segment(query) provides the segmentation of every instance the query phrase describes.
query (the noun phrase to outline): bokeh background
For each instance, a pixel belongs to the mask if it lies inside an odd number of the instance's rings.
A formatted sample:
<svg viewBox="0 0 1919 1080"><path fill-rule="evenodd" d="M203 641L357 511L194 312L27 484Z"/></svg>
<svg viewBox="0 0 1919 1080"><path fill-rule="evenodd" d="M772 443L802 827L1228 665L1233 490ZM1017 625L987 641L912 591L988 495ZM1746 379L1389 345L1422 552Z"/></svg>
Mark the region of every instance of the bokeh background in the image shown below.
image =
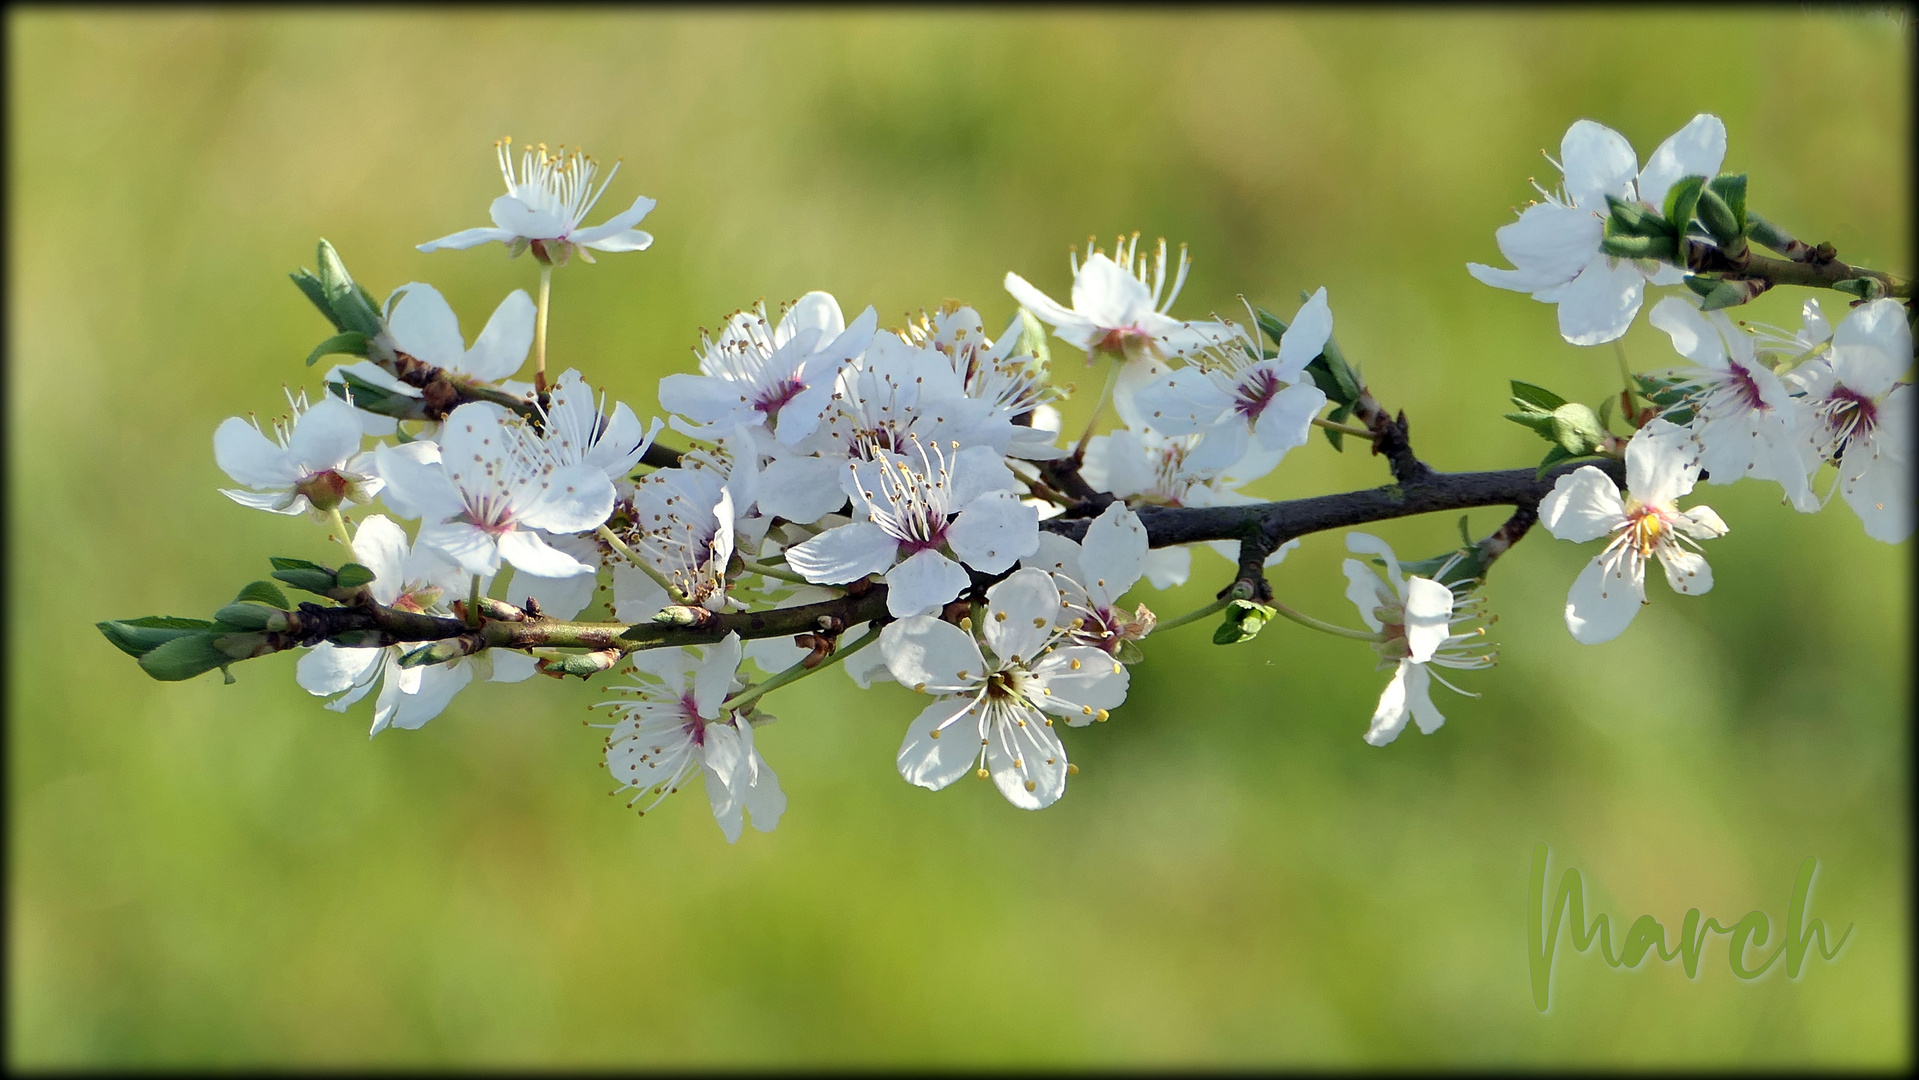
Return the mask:
<svg viewBox="0 0 1919 1080"><path fill-rule="evenodd" d="M652 194L655 247L557 274L551 353L649 414L658 377L687 367L698 330L743 304L822 288L893 323L952 296L1004 324L1008 269L1063 295L1068 245L1133 229L1191 243L1196 264L1179 312L1229 311L1239 292L1286 314L1302 290L1328 285L1342 343L1439 468L1505 467L1537 459L1543 444L1498 416L1513 376L1592 402L1617 389L1614 355L1561 343L1551 307L1470 280L1465 261L1499 262L1493 240L1573 119L1599 118L1647 152L1699 110L1722 115L1756 209L1859 262L1909 274L1911 23L1869 8L1700 13L894 13L8 13L8 1051L10 1064L927 1064L1316 1063L1909 1064L1909 549L1871 542L1843 503L1800 517L1762 483L1701 489L1733 531L1708 547L1719 588L1688 600L1663 587L1621 641L1581 649L1562 628L1563 591L1592 551L1537 535L1501 562L1488 590L1504 652L1498 669L1464 677L1484 698L1442 697L1446 728L1375 750L1359 738L1384 680L1364 648L1280 623L1252 644L1218 649L1198 627L1154 643L1113 723L1067 734L1081 771L1058 806L1029 815L970 780L936 796L900 782L891 760L914 704L896 686L861 694L836 673L778 693L761 745L792 800L778 831L725 844L696 790L640 820L608 798L583 710L600 688L547 681L470 690L426 729L366 739L367 707L338 716L294 686L292 656L239 665L237 683L154 684L91 629L98 618L209 613L278 554L328 559L322 530L225 501L209 435L227 415L282 410L281 384L318 388L301 359L327 328L286 279L326 236L374 292L428 279L449 296L470 334L535 268L492 249L422 255L413 244L482 222L498 187L491 140L566 142L626 162L601 211ZM1855 931L1840 959L1741 983L1715 936L1696 980L1657 960L1623 973L1561 945L1550 1015L1530 1003L1525 912L1530 853L1544 841L1621 927L1639 914L1783 917L1799 860L1820 859L1813 914ZM1252 491L1290 497L1382 483L1380 461L1313 442ZM1339 535L1310 538L1273 576L1283 598L1345 622ZM1192 585L1144 600L1168 616L1206 602L1228 565L1201 551ZM1379 526L1408 558L1444 549L1452 519ZM1623 346L1641 369L1675 359L1643 318ZM1738 313L1785 324L1803 293ZM1098 387L1062 346L1058 377Z"/></svg>

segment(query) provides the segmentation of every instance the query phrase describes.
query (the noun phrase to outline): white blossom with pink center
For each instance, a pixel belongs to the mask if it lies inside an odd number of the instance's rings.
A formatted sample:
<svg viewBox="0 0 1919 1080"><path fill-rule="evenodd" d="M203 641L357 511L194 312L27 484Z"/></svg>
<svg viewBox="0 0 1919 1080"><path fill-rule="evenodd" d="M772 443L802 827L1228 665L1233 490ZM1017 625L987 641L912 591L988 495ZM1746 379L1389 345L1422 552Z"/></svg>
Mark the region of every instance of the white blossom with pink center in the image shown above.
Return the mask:
<svg viewBox="0 0 1919 1080"><path fill-rule="evenodd" d="M738 633L730 633L721 642L697 650L685 648L646 650L630 656L638 681L612 687L628 696L597 704L620 718L608 728L604 751L606 767L621 787L615 793L634 792L629 802L643 814L674 793L696 772L701 774L713 814L729 843L738 841L748 816L757 831L773 832L787 804L776 775L755 747L753 726L773 718L756 712L744 717L725 707L729 694L742 687L736 676L743 650Z"/></svg>
<svg viewBox="0 0 1919 1080"><path fill-rule="evenodd" d="M1573 583L1566 606L1566 624L1575 639L1589 645L1611 640L1624 631L1646 601L1644 582L1647 561L1657 557L1674 592L1695 596L1709 591L1714 581L1709 566L1697 550L1700 540L1723 536L1729 529L1714 511L1702 505L1681 512L1674 503L1692 490L1699 470L1696 447L1686 429L1655 418L1631 438L1626 450L1627 491L1623 494L1609 475L1590 465L1561 476L1539 506L1540 521L1555 538L1581 543L1605 537L1611 539Z"/></svg>

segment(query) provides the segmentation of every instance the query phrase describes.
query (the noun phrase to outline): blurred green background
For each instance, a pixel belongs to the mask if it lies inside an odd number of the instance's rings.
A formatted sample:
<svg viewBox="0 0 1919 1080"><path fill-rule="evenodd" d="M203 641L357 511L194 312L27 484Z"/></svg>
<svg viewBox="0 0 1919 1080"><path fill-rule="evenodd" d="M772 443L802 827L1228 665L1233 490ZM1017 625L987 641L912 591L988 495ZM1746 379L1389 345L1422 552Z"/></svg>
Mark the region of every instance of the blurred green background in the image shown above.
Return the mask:
<svg viewBox="0 0 1919 1080"><path fill-rule="evenodd" d="M209 436L227 415L282 411L281 384L319 386L299 360L327 329L285 278L325 235L376 294L422 279L446 292L470 333L535 267L495 248L423 255L412 244L483 222L499 186L491 140L565 142L626 163L595 220L645 192L656 246L557 274L551 353L647 413L698 335L739 305L824 288L891 321L954 296L1004 325L1008 269L1064 296L1067 246L1133 229L1191 243L1196 265L1178 312L1230 311L1240 291L1285 315L1301 290L1328 285L1342 343L1438 468L1505 467L1537 459L1543 444L1498 416L1512 376L1594 402L1617 387L1613 353L1562 344L1550 306L1474 283L1464 262L1500 262L1493 240L1571 120L1596 117L1647 152L1699 110L1722 115L1756 209L1857 262L1910 274L1910 23L1868 10L1714 10L1702 14L1298 12L346 14L9 12L9 1064L1588 1063L1909 1065L1909 549L1871 542L1845 505L1796 516L1762 483L1700 489L1733 530L1708 548L1720 587L1695 600L1651 584L1652 604L1620 641L1581 649L1562 627L1563 592L1593 551L1537 534L1500 564L1489 588L1502 662L1439 699L1448 726L1376 750L1360 740L1384 679L1364 648L1281 623L1250 645L1216 649L1199 627L1156 641L1113 723L1066 735L1081 771L1058 806L1028 815L970 780L936 796L900 782L891 760L915 704L896 686L862 694L836 674L777 693L761 745L792 801L778 832L725 844L697 790L639 821L609 798L582 709L600 688L546 681L470 690L428 728L366 740L367 707L334 715L294 686L291 656L240 665L237 683L154 684L90 627L99 618L208 613L277 554L330 558L321 530L221 498ZM1813 913L1855 934L1838 961L1741 983L1716 936L1693 982L1670 963L1620 973L1562 944L1549 1016L1530 1003L1524 902L1535 843L1586 874L1589 901L1615 918L1784 914L1799 860L1821 860ZM1382 483L1380 461L1313 442L1252 491L1286 497ZM1312 538L1272 575L1282 598L1346 623L1339 535ZM1201 551L1188 588L1140 597L1169 617L1207 601L1228 565ZM1379 526L1408 558L1443 549L1452 519ZM1642 317L1623 347L1641 369L1676 359ZM1741 315L1787 323L1798 295L1770 295ZM1059 378L1098 386L1063 350Z"/></svg>

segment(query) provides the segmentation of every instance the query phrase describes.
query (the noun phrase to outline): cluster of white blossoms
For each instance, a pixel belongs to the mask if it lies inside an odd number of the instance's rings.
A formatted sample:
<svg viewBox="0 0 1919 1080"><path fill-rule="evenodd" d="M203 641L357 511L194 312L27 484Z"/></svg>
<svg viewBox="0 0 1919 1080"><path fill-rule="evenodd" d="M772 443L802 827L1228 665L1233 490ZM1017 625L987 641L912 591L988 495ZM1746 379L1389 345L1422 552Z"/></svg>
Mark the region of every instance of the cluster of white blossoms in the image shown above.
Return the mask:
<svg viewBox="0 0 1919 1080"><path fill-rule="evenodd" d="M426 283L403 284L379 307L350 281L307 290L345 332L328 345L364 358L328 371L320 403L289 395L294 412L272 431L233 417L215 432L215 456L241 505L324 521L370 576L371 601L393 611L481 623L480 611L570 623L599 603L615 628L672 626L705 633L706 646L612 648L593 671L624 661L633 681L613 684L603 763L642 813L699 774L725 836L776 826L786 798L755 742L762 694L828 663L840 664L861 687L888 680L932 699L905 727L896 763L905 781L937 791L973 771L1022 809L1050 806L1075 771L1056 726L1097 725L1123 704L1142 638L1240 600L1163 622L1132 591L1181 585L1192 573L1190 545L1153 543L1143 516L1253 505L1241 487L1270 473L1319 426L1362 436L1379 432L1342 426L1361 389L1330 403L1333 314L1322 287L1284 324L1249 307L1247 323L1173 316L1190 261L1131 239L1071 256L1070 306L1010 272L1004 284L1020 308L996 336L973 308L950 302L903 328L882 328L871 306L849 319L834 296L813 291L769 314L764 304L732 314L696 348L697 369L660 380L661 420L603 398L576 369L546 380L544 340L551 270L576 254L645 250L647 197L594 228L582 221L611 182L585 154L528 149L516 170L505 140L498 150L507 192L491 204L493 224L420 245L424 252L498 242L541 263L540 300L512 291L469 345L447 300ZM1555 537L1607 544L1571 588L1566 622L1582 643L1618 636L1643 602L1646 562L1656 556L1676 592L1703 593L1713 581L1697 546L1728 528L1708 507L1677 508L1698 479L1775 481L1795 508L1816 510L1836 489L1879 540L1902 541L1913 529L1908 474L1910 327L1894 299L1862 304L1833 328L1810 300L1801 330L1750 332L1687 298L1667 297L1651 313L1685 362L1664 373L1679 402L1623 442L1625 488L1590 464L1562 474L1538 514ZM1516 271L1471 267L1479 279L1556 302L1568 341L1616 339L1639 308L1645 284L1678 283L1680 271L1603 254L1608 198L1656 206L1681 177L1714 173L1725 153L1724 126L1701 115L1640 166L1623 137L1587 120L1574 125L1561 149L1567 187L1497 234ZM1444 721L1429 693L1439 669L1489 666L1476 577L1453 573L1472 548L1414 569L1377 537L1350 532L1344 572L1363 632L1320 623L1275 602L1263 611L1369 642L1391 676L1364 739L1384 746L1411 720L1429 734ZM517 681L577 653L342 637L313 644L296 665L300 686L342 711L377 689L372 729L421 727L473 681ZM1046 329L1097 363L1120 426L1062 441ZM884 586L863 624L747 641L728 617L862 595ZM1078 541L1041 524L1064 514L1087 521ZM1062 459L1095 499L1057 491ZM684 454L653 449L664 426L692 445ZM364 304L362 322L335 316L322 300ZM1210 538L1230 566L1242 560L1238 543ZM1272 567L1299 543L1291 538L1262 557ZM1814 488L1825 463L1837 469L1825 497ZM381 504L352 526L343 512Z"/></svg>

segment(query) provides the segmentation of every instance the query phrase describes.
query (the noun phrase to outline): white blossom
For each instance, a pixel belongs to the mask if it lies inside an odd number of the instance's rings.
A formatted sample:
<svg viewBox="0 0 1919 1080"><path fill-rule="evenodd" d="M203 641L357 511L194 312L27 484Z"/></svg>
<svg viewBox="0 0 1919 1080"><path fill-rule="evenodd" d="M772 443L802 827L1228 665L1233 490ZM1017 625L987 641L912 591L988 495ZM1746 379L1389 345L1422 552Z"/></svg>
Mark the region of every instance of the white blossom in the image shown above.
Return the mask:
<svg viewBox="0 0 1919 1080"><path fill-rule="evenodd" d="M951 302L908 327L908 340L943 356L960 380L964 396L987 403L990 410L979 437L1005 455L1026 460L1049 460L1065 456L1067 451L1053 444L1058 432L1057 413L1049 404L1061 395L1050 382L1046 366L1032 354L1018 351L1025 317L1017 312L997 342L986 336L978 313L970 307ZM1014 422L1024 414L1032 419L1028 426Z"/></svg>
<svg viewBox="0 0 1919 1080"><path fill-rule="evenodd" d="M1171 436L1149 429L1127 427L1090 439L1080 473L1096 490L1109 492L1132 506L1196 507L1249 504L1258 501L1236 490L1247 478L1265 475L1277 463L1277 454L1253 444L1243 459L1219 473L1194 470L1189 461L1200 436ZM1184 584L1190 572L1190 549L1183 545L1149 550L1142 559L1143 573L1157 590ZM1279 547L1264 561L1266 566L1276 565L1299 544L1294 539ZM1232 543L1223 541L1208 544L1230 562L1238 558Z"/></svg>
<svg viewBox="0 0 1919 1080"><path fill-rule="evenodd" d="M832 397L841 367L865 351L874 334L878 316L870 306L848 327L833 296L816 290L803 296L784 312L777 326L769 328L763 304L755 310L732 315L716 340L702 335L698 375L683 373L662 378L659 391L662 407L706 427L729 430L738 425L767 428L783 444L790 446L816 431Z"/></svg>
<svg viewBox="0 0 1919 1080"><path fill-rule="evenodd" d="M1250 443L1257 443L1275 465L1285 452L1308 441L1312 421L1328 400L1305 373L1306 366L1323 351L1332 331L1332 318L1323 286L1300 309L1280 339L1277 357L1264 359L1256 320L1251 338L1235 327L1235 335L1222 343L1206 346L1188 358L1187 364L1138 391L1134 400L1147 425L1166 434L1203 436L1188 458L1187 467L1199 473L1228 470L1245 459Z"/></svg>
<svg viewBox="0 0 1919 1080"><path fill-rule="evenodd" d="M1707 506L1678 511L1674 501L1690 493L1699 470L1695 447L1685 429L1655 418L1630 439L1625 453L1627 490L1624 496L1609 475L1590 465L1561 476L1539 506L1540 521L1554 537L1579 543L1610 536L1606 546L1574 581L1566 605L1566 622L1575 640L1592 645L1616 638L1630 623L1645 600L1644 577L1647 560L1657 556L1673 591L1695 596L1711 590L1713 580L1709 565L1696 550L1698 541L1725 535L1728 526Z"/></svg>
<svg viewBox="0 0 1919 1080"><path fill-rule="evenodd" d="M580 226L620 168L617 162L597 189L593 184L598 165L581 151L550 153L544 143L523 151L519 172L514 171L509 137L494 144L508 193L495 199L489 209L495 227L467 229L417 246L419 250L464 249L495 241L513 245L522 241L539 244L547 260L562 261L574 250L591 263L590 249L607 252L642 251L652 244L652 235L634 228L656 204L655 200L640 195L627 210L592 228Z"/></svg>
<svg viewBox="0 0 1919 1080"><path fill-rule="evenodd" d="M1342 563L1348 582L1346 596L1356 605L1363 620L1380 638L1374 647L1381 658L1380 668L1393 667L1394 674L1381 696L1364 740L1381 747L1395 740L1410 717L1424 734L1432 734L1446 719L1431 702L1430 685L1434 679L1458 693L1475 696L1454 686L1430 666L1466 669L1490 667L1493 659L1479 646L1484 634L1483 628L1454 634L1453 625L1477 618L1477 601L1460 601L1457 590L1430 578L1405 574L1389 544L1367 533L1349 533L1345 541L1350 552L1377 556L1387 569L1383 578L1370 564L1350 558Z"/></svg>
<svg viewBox="0 0 1919 1080"><path fill-rule="evenodd" d="M606 520L613 504L613 488L602 469L584 462L560 465L539 436L517 418L490 404L472 401L448 414L436 455L429 449L379 447L376 464L392 495L388 503L404 516L422 518L423 526L415 541L445 553L470 573L490 576L498 571L502 558L524 572L554 577L590 573L593 568L550 546L540 534L590 531Z"/></svg>
<svg viewBox="0 0 1919 1080"><path fill-rule="evenodd" d="M988 660L971 633L931 616L914 616L891 623L882 630L879 646L895 681L938 698L911 723L896 759L902 776L915 785L939 791L976 765L1016 807L1039 810L1060 798L1071 768L1051 716L1063 717L1074 727L1104 719L1124 701L1129 681L1125 667L1099 648L1062 644L1063 632L1054 626L1061 609L1060 595L1047 571L1024 567L989 589L980 635L993 658Z"/></svg>
<svg viewBox="0 0 1919 1080"><path fill-rule="evenodd" d="M1588 119L1575 122L1563 137L1559 166L1565 177L1560 193L1538 189L1545 201L1528 207L1516 222L1496 230L1497 246L1516 269L1506 270L1469 262L1469 273L1486 284L1531 294L1535 300L1557 304L1560 331L1567 342L1586 346L1612 341L1624 334L1641 306L1645 284L1678 285L1685 275L1675 266L1616 258L1602 253L1601 244L1610 211L1607 196L1661 210L1671 185L1687 175L1715 176L1727 149L1725 127L1718 117L1699 113L1688 125L1662 143L1641 171L1630 143L1620 133Z"/></svg>
<svg viewBox="0 0 1919 1080"><path fill-rule="evenodd" d="M1913 390L1911 384L1897 381L1913 363L1913 338L1900 301L1885 297L1854 309L1833 333L1829 354L1808 361L1788 375L1791 383L1801 390L1812 417L1808 427L1808 445L1813 462L1829 460L1838 468L1836 489L1859 516L1869 537L1898 544L1913 533L1915 508L1910 465Z"/></svg>
<svg viewBox="0 0 1919 1080"><path fill-rule="evenodd" d="M1092 645L1117 656L1122 642L1139 640L1150 634L1157 617L1142 603L1130 614L1118 602L1141 578L1150 549L1147 532L1137 515L1121 501L1115 501L1088 525L1084 540L1079 543L1054 533L1042 532L1037 553L1023 560L1023 565L1049 571L1062 597L1061 619L1071 643Z"/></svg>
<svg viewBox="0 0 1919 1080"><path fill-rule="evenodd" d="M490 649L441 664L407 667L400 662L408 653L429 645L352 648L321 642L302 656L296 666L298 685L317 696L338 695L324 707L341 713L367 695L377 681L383 684L375 702L370 737L387 728L417 729L441 713L454 696L476 677L497 682L518 682L534 674L535 661L523 653ZM355 558L376 575L367 587L376 603L403 611L450 616L447 599L465 595L466 578L460 567L429 549L410 546L402 529L382 515L370 515L361 522L353 536Z"/></svg>
<svg viewBox="0 0 1919 1080"><path fill-rule="evenodd" d="M233 480L250 490L221 489L222 493L242 505L288 515L308 512L317 520L343 505L368 503L384 486L367 454L361 451L363 429L353 406L332 396L308 407L303 393L299 398L288 397L294 413L289 421L276 424L271 440L255 423L234 416L223 422L214 434L215 461Z"/></svg>
<svg viewBox="0 0 1919 1080"><path fill-rule="evenodd" d="M634 790L629 807L651 794L652 799L638 810L643 814L677 791L695 771L701 774L714 816L729 843L737 842L748 816L758 831L773 832L787 804L776 776L755 747L753 727L773 719L762 714L740 715L724 704L740 685L736 677L743 650L738 633L730 633L720 642L696 651L685 648L643 650L630 656L638 682L613 686L628 697L599 703L620 718L606 727L605 765L621 786L615 794Z"/></svg>
<svg viewBox="0 0 1919 1080"><path fill-rule="evenodd" d="M1699 463L1710 483L1727 484L1748 476L1779 482L1794 505L1805 509L1811 493L1803 447L1808 411L1766 364L1758 358L1753 336L1739 330L1723 312L1703 313L1682 297L1667 297L1655 306L1649 321L1671 337L1675 349L1695 366L1676 369L1694 387L1687 401L1695 416L1687 426L1699 448Z"/></svg>
<svg viewBox="0 0 1919 1080"><path fill-rule="evenodd" d="M787 563L810 583L841 584L884 572L889 612L897 618L934 611L959 595L970 581L962 563L986 573L1002 572L1038 547L1037 513L1010 492L1011 475L996 453L983 447L960 448L949 460L947 448L910 438L907 455L878 449L872 459L848 464L848 473L868 519L828 530L786 551Z"/></svg>

